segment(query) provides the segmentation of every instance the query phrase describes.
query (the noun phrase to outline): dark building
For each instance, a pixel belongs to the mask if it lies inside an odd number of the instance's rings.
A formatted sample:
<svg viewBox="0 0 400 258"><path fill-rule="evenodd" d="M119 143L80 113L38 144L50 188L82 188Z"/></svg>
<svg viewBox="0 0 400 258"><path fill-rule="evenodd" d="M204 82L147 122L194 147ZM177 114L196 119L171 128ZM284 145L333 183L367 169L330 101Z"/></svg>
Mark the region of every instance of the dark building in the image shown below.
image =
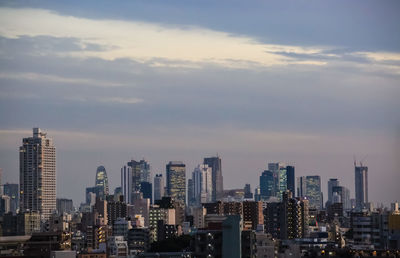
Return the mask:
<svg viewBox="0 0 400 258"><path fill-rule="evenodd" d="M271 197L274 197L276 194L276 182L277 180L276 175L274 172L267 170L265 170L260 177L260 195L262 200L266 200Z"/></svg>
<svg viewBox="0 0 400 258"><path fill-rule="evenodd" d="M256 257L257 252L257 248L256 235L255 231L249 230L243 230L241 234L241 257L244 258L251 258Z"/></svg>
<svg viewBox="0 0 400 258"><path fill-rule="evenodd" d="M249 199L253 199L253 193L251 192L251 188L250 184L246 184L244 188L244 198Z"/></svg>
<svg viewBox="0 0 400 258"><path fill-rule="evenodd" d="M165 221L163 220L158 220L157 223L157 240L160 241L167 239L173 238L173 237L177 236L177 230L176 225L165 224Z"/></svg>
<svg viewBox="0 0 400 258"><path fill-rule="evenodd" d="M243 221L243 228L248 229L253 229L253 230L257 229L257 225L265 224L264 223L264 218L263 211L262 202L248 201L242 202L243 206L243 215L242 213Z"/></svg>
<svg viewBox="0 0 400 258"><path fill-rule="evenodd" d="M286 191L283 195L283 200L279 203L268 203L265 212L265 226L266 232L271 234L274 238L283 239L289 239L302 238L304 230L303 229L305 225L303 219L304 206L301 206L301 201L293 198L290 191Z"/></svg>
<svg viewBox="0 0 400 258"><path fill-rule="evenodd" d="M221 158L217 156L218 157L213 157L205 158L203 163L207 165L212 168L212 201L214 202L222 198L223 194L223 178L222 173Z"/></svg>
<svg viewBox="0 0 400 258"><path fill-rule="evenodd" d="M166 178L167 180L166 185L167 191L167 195L172 198L176 201L181 201L184 205L186 202L186 166L182 162L176 161L170 161L166 166Z"/></svg>
<svg viewBox="0 0 400 258"><path fill-rule="evenodd" d="M291 191L293 196L295 196L295 167L293 166L288 166L286 167L287 179L287 189Z"/></svg>
<svg viewBox="0 0 400 258"><path fill-rule="evenodd" d="M93 193L96 194L96 197L104 199L103 198L105 197L104 188L103 186L95 186L91 187L87 187L86 190L86 203L89 204L90 204L90 200L89 193Z"/></svg>
<svg viewBox="0 0 400 258"><path fill-rule="evenodd" d="M148 228L136 228L134 227L128 231L127 241L128 243L129 250L132 251L139 253L145 252L149 249L150 243L150 232Z"/></svg>
<svg viewBox="0 0 400 258"><path fill-rule="evenodd" d="M57 198L56 201L56 205L58 214L69 213L73 212L74 211L73 202L71 199Z"/></svg>
<svg viewBox="0 0 400 258"><path fill-rule="evenodd" d="M209 214L216 214L220 215L224 214L224 207L223 202L219 201L218 202L210 203L203 203L202 205L206 210L208 215Z"/></svg>
<svg viewBox="0 0 400 258"><path fill-rule="evenodd" d="M147 198L150 199L150 203L152 204L153 203L152 198L153 200L152 195L152 184L148 182L144 182L146 181L140 183L140 191L143 195L143 198Z"/></svg>
<svg viewBox="0 0 400 258"><path fill-rule="evenodd" d="M193 253L195 257L222 257L222 230L198 230L195 234L192 243L192 247Z"/></svg>
<svg viewBox="0 0 400 258"><path fill-rule="evenodd" d="M333 203L329 205L327 209L327 217L328 221L333 221L335 218L339 220L340 221L342 221L343 215L343 203Z"/></svg>
<svg viewBox="0 0 400 258"><path fill-rule="evenodd" d="M50 257L51 251L70 250L71 246L71 240L70 235L59 232L44 232L40 233L33 233L32 237L25 243L24 252L24 256L31 257Z"/></svg>
<svg viewBox="0 0 400 258"><path fill-rule="evenodd" d="M355 189L356 205L356 209L359 210L366 208L366 206L368 202L368 167L362 166L362 163L360 166L356 166L356 163L355 165Z"/></svg>
<svg viewBox="0 0 400 258"><path fill-rule="evenodd" d="M113 225L115 220L118 218L126 218L127 214L127 204L124 202L120 201L113 201L107 202L107 213L108 225ZM121 198L122 199L123 199L122 195Z"/></svg>

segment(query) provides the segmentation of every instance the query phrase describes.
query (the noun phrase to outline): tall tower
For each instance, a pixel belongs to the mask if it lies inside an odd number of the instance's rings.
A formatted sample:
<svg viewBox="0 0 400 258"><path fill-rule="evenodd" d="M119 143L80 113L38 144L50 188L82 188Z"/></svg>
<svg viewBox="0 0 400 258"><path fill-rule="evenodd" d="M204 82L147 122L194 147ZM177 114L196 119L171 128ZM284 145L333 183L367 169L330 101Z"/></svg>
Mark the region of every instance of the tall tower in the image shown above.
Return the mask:
<svg viewBox="0 0 400 258"><path fill-rule="evenodd" d="M33 128L33 137L23 138L22 146L20 146L20 207L21 211L38 211L43 215L45 219L49 218L52 212L56 210L56 157L55 148L51 139L47 138L45 133L38 128Z"/></svg>
<svg viewBox="0 0 400 258"><path fill-rule="evenodd" d="M109 193L108 179L105 167L103 166L99 166L96 171L96 177L95 186L97 187L101 187L103 191L103 199L105 199L105 195L106 197Z"/></svg>
<svg viewBox="0 0 400 258"><path fill-rule="evenodd" d="M338 179L334 178L330 178L332 179L329 179L328 184L328 203L332 203L333 187L335 187L339 186L339 182Z"/></svg>
<svg viewBox="0 0 400 258"><path fill-rule="evenodd" d="M163 179L162 174L156 174L156 176L154 178L154 200L161 200L161 199L164 195L164 177Z"/></svg>
<svg viewBox="0 0 400 258"><path fill-rule="evenodd" d="M306 197L308 198L310 207L314 207L315 208L320 209L323 207L322 202L321 181L320 176L316 175L314 176L303 176L298 178L297 189L298 193L298 197Z"/></svg>
<svg viewBox="0 0 400 258"><path fill-rule="evenodd" d="M193 192L195 200L197 205L201 205L201 203L207 203L212 202L212 169L205 164L202 164L197 166L194 170L192 174L193 186Z"/></svg>
<svg viewBox="0 0 400 258"><path fill-rule="evenodd" d="M286 167L287 179L287 189L291 191L293 197L294 195L295 197L295 167L293 166L288 166Z"/></svg>
<svg viewBox="0 0 400 258"><path fill-rule="evenodd" d="M166 181L167 187L167 195L175 200L184 204L186 203L186 169L185 164L179 161L170 161L166 166L166 175L167 183Z"/></svg>
<svg viewBox="0 0 400 258"><path fill-rule="evenodd" d="M356 205L356 209L360 210L364 208L366 208L366 204L368 203L368 167L364 166L360 163L360 166L356 166L356 163L355 166L355 189Z"/></svg>
<svg viewBox="0 0 400 258"><path fill-rule="evenodd" d="M223 180L221 162L221 157L218 156L214 157L204 158L204 164L208 165L208 167L211 167L212 171L212 200L213 202L222 198L223 194Z"/></svg>

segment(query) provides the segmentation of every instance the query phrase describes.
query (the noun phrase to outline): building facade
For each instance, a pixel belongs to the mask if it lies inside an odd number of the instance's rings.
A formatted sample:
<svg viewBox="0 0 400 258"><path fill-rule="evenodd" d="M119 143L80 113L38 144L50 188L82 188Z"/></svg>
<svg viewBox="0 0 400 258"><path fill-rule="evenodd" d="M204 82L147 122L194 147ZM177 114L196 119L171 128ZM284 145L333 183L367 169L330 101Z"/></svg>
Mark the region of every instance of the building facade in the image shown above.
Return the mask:
<svg viewBox="0 0 400 258"><path fill-rule="evenodd" d="M359 167L355 165L355 189L356 205L356 209L360 210L366 208L368 201L368 167L362 166L362 163Z"/></svg>
<svg viewBox="0 0 400 258"><path fill-rule="evenodd" d="M202 162L212 168L212 172L212 201L215 201L221 199L223 195L223 177L222 172L221 157L217 156L215 157L204 158L204 162Z"/></svg>
<svg viewBox="0 0 400 258"><path fill-rule="evenodd" d="M166 165L167 185L167 195L172 198L176 201L178 201L184 204L186 203L186 168L185 164L179 161L171 161Z"/></svg>
<svg viewBox="0 0 400 258"><path fill-rule="evenodd" d="M33 137L23 138L23 142L19 149L20 155L20 209L22 212L27 211L38 211L43 215L45 219L49 219L51 214L56 210L56 154L52 139L46 137L46 133L42 132L39 128L33 128Z"/></svg>

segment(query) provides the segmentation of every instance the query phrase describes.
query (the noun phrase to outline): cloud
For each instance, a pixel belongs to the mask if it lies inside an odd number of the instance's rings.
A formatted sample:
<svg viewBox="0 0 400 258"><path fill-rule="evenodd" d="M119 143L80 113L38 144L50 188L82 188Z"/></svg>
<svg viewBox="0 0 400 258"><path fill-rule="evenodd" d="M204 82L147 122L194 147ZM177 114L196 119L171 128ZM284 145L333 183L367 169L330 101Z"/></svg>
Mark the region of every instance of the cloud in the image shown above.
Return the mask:
<svg viewBox="0 0 400 258"><path fill-rule="evenodd" d="M263 44L250 37L230 34L223 32L192 26L168 26L147 22L112 20L97 20L67 16L63 16L51 11L40 9L22 9L0 8L0 35L10 38L18 38L22 36L39 37L50 36L58 38L79 38L80 43L74 42L74 47L66 54L79 57L97 57L109 60L120 58L129 58L143 62L156 58L160 60L164 59L200 63L211 63L229 67L247 67L250 62L261 66L286 65L297 61L295 59L278 54L282 52L304 54L313 54L321 52L321 48ZM301 64L321 65L321 62L302 61ZM60 55L66 55L64 50ZM160 65L159 61L156 65Z"/></svg>
<svg viewBox="0 0 400 258"><path fill-rule="evenodd" d="M35 73L31 72L0 72L0 79L8 79L21 80L36 81L56 83L70 84L85 85L101 87L114 87L125 86L125 84L104 81L102 80L97 80L86 78L76 78L64 77L55 75Z"/></svg>

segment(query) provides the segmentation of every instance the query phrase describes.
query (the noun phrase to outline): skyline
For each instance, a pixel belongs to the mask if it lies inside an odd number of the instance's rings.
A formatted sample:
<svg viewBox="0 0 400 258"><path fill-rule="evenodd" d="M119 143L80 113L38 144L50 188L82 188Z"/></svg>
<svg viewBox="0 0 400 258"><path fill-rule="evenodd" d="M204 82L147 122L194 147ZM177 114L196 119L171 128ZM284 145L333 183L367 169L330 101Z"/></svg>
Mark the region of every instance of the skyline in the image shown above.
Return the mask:
<svg viewBox="0 0 400 258"><path fill-rule="evenodd" d="M118 185L121 167L129 160L146 158L152 166L152 175L162 173L165 177L165 165L172 160L181 160L187 165L186 178L205 156L221 155L225 189L241 188L249 182L253 192L258 183L258 178L269 162L285 162L296 166L296 176L320 175L325 199L328 178L336 178L354 194L354 176L353 155L369 167L369 199L373 202L383 201L386 205L400 198L400 190L397 185L400 180L400 107L398 99L400 95L400 34L398 30L400 3L388 0L385 4L368 1L349 3L344 1L265 3L257 0L251 4L223 1L199 4L194 1L164 3L160 1L110 4L105 2L89 1L75 5L65 2L3 1L0 6L0 166L3 170L3 182L18 183L18 151L22 138L30 135L32 127L42 127L54 141L57 151L57 196L83 201L85 187L94 185L96 167L105 165L112 190Z"/></svg>

